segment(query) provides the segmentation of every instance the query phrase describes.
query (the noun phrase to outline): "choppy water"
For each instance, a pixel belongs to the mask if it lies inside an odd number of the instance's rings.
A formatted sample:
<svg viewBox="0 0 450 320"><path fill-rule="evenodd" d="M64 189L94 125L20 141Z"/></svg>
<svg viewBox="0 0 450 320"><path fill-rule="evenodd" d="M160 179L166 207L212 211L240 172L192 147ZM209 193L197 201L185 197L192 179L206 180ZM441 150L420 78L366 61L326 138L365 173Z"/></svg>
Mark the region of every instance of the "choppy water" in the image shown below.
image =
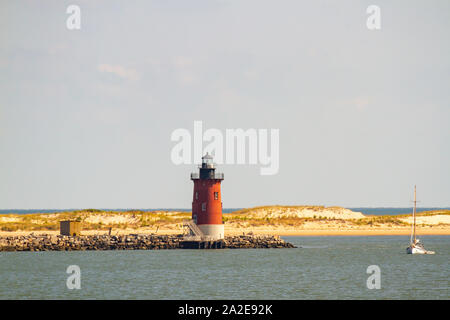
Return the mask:
<svg viewBox="0 0 450 320"><path fill-rule="evenodd" d="M7 299L450 299L449 279L450 275L450 236L422 236L427 249L436 251L437 255L408 255L404 252L408 242L408 236L378 236L373 237L284 237L289 241L303 248L293 249L184 250L138 251L43 252L10 252L0 253L0 299ZM69 290L66 286L66 268L70 265L78 265L81 270L81 290ZM381 289L367 290L366 281L369 276L366 272L368 265L378 265L381 270Z"/></svg>

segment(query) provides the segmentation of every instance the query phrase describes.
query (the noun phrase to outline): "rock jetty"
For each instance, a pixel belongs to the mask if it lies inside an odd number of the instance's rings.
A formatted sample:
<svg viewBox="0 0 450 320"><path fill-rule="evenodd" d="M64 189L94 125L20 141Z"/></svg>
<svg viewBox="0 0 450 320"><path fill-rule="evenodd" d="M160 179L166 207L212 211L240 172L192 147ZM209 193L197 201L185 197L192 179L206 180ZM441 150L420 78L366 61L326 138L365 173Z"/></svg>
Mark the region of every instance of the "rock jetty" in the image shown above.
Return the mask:
<svg viewBox="0 0 450 320"><path fill-rule="evenodd" d="M183 235L127 234L129 235L98 235L76 236L50 235L32 235L20 236L0 237L0 251L58 251L91 250L149 250L172 249L215 249L262 248L296 248L291 243L287 242L276 236L255 236L251 235L231 236L227 237L223 240L215 241L186 241Z"/></svg>

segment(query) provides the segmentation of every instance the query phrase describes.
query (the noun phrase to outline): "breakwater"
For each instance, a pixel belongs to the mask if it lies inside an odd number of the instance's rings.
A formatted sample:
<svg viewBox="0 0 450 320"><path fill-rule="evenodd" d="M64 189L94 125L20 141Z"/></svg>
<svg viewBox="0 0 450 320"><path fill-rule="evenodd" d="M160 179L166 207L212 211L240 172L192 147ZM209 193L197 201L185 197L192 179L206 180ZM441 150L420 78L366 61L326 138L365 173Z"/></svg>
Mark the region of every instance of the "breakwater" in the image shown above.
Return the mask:
<svg viewBox="0 0 450 320"><path fill-rule="evenodd" d="M295 246L276 236L255 236L251 235L229 236L222 240L214 241L186 241L183 235L161 235L149 234L107 235L68 236L58 235L34 235L21 236L0 237L0 251L53 251L94 250L150 250L173 249L220 249L259 248L294 248Z"/></svg>

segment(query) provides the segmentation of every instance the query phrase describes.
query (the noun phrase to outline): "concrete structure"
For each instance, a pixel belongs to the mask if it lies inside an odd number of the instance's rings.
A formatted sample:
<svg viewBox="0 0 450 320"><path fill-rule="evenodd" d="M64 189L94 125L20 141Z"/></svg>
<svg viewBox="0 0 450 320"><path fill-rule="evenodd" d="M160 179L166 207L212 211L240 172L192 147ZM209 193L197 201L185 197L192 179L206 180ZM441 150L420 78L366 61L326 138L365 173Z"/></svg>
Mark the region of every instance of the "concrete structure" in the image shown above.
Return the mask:
<svg viewBox="0 0 450 320"><path fill-rule="evenodd" d="M61 235L72 236L76 236L80 235L81 226L80 222L67 220L68 221L60 221L60 233Z"/></svg>
<svg viewBox="0 0 450 320"><path fill-rule="evenodd" d="M202 159L202 163L199 169L199 173L191 173L191 179L194 183L194 190L192 206L192 221L196 224L203 234L204 237L211 240L218 240L224 238L224 226L222 218L221 182L224 178L223 173L217 173L216 174L212 156L206 154Z"/></svg>

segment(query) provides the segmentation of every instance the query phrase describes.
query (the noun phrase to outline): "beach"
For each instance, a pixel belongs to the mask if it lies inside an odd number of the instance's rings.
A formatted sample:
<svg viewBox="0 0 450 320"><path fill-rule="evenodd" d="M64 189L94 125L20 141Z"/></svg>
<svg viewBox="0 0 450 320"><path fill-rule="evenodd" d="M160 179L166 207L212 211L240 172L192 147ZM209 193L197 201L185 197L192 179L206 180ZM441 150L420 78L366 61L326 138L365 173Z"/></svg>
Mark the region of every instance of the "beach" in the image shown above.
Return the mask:
<svg viewBox="0 0 450 320"><path fill-rule="evenodd" d="M411 235L411 227L399 228L376 227L370 228L345 228L323 227L318 225L317 228L294 228L286 226L272 227L261 227L253 228L225 226L225 233L228 235L240 235L244 234L290 236L366 236ZM158 230L145 228L131 229L120 229L113 231L113 235L136 234L147 234L170 235L174 235L182 233L182 229L168 226ZM58 235L60 231L50 230L26 231L23 230L19 231L0 231L0 237L17 236L21 236L28 235L32 233L36 235ZM419 235L450 235L450 226L434 228L428 227L416 229ZM108 234L108 231L100 230L83 230L81 235L95 235Z"/></svg>

